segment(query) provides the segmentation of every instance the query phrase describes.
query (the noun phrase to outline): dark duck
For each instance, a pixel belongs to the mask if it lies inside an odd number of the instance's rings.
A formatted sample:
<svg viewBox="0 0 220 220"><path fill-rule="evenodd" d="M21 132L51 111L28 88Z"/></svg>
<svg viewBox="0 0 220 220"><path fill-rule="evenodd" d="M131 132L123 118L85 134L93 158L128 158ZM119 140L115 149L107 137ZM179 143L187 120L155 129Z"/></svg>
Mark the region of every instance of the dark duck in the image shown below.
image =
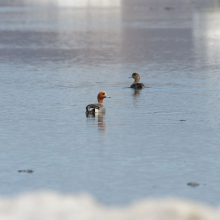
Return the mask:
<svg viewBox="0 0 220 220"><path fill-rule="evenodd" d="M145 87L143 83L139 83L140 77L138 73L133 73L131 77L128 78L133 78L134 80L133 84L129 87L131 88L138 89L146 88Z"/></svg>

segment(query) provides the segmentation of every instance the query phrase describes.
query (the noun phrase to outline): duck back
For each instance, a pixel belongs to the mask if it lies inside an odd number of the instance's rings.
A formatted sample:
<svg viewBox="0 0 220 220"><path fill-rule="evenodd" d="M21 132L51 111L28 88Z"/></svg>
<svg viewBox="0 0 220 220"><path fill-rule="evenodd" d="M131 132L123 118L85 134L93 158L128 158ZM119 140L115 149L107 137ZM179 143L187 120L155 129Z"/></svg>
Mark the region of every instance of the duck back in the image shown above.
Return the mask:
<svg viewBox="0 0 220 220"><path fill-rule="evenodd" d="M135 83L131 85L130 88L139 89L145 88L144 84L142 83Z"/></svg>
<svg viewBox="0 0 220 220"><path fill-rule="evenodd" d="M99 103L95 104L90 104L86 106L86 112L88 113L103 112L105 111L104 105Z"/></svg>

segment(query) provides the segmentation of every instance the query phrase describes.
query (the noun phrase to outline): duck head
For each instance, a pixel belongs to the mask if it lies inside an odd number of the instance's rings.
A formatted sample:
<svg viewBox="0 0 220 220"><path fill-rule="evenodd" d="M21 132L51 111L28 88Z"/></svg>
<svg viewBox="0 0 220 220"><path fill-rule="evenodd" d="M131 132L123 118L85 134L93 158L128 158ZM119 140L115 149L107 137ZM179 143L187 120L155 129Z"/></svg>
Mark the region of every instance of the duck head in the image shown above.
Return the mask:
<svg viewBox="0 0 220 220"><path fill-rule="evenodd" d="M135 80L134 83L138 83L140 79L140 77L138 73L133 73L131 77L128 78L133 78Z"/></svg>
<svg viewBox="0 0 220 220"><path fill-rule="evenodd" d="M103 91L99 93L97 97L99 103L103 103L103 99L106 98L112 98L108 96L107 95L105 91Z"/></svg>

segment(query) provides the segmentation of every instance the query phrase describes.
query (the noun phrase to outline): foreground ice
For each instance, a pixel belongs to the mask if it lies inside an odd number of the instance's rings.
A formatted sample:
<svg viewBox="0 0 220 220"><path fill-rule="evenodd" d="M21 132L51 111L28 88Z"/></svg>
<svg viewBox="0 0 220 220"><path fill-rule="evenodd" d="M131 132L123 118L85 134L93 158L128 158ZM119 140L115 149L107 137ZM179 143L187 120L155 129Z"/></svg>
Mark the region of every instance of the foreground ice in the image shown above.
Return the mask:
<svg viewBox="0 0 220 220"><path fill-rule="evenodd" d="M94 200L91 196L84 194L71 196L59 194L54 192L41 192L37 193L30 193L11 198L0 197L0 219L9 220L77 220L139 220L143 219L152 220L215 220L220 219L220 210L212 208L194 202L174 199L161 199L163 200L155 199L138 201L130 205L123 207L108 207L101 204Z"/></svg>

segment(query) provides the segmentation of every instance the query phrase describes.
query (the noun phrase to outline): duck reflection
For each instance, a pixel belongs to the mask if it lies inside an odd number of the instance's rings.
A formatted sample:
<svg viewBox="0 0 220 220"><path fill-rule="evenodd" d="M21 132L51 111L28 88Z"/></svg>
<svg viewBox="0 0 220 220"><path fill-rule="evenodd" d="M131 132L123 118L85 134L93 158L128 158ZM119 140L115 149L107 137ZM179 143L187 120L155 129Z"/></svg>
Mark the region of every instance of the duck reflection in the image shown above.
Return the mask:
<svg viewBox="0 0 220 220"><path fill-rule="evenodd" d="M104 131L105 133L106 129L106 125L104 121L105 112L100 112L98 113L86 113L86 117L92 119L96 120L97 118L98 120L98 129L103 132Z"/></svg>
<svg viewBox="0 0 220 220"><path fill-rule="evenodd" d="M139 89L134 89L134 91L132 91L133 101L134 105L137 105L140 101L140 93L141 93Z"/></svg>
<svg viewBox="0 0 220 220"><path fill-rule="evenodd" d="M140 95L140 90L139 89L135 89L133 93L133 96L134 100L138 100Z"/></svg>
<svg viewBox="0 0 220 220"><path fill-rule="evenodd" d="M140 94L140 93L139 89L135 89L134 91L134 95L133 93L134 97L136 96L139 96Z"/></svg>

